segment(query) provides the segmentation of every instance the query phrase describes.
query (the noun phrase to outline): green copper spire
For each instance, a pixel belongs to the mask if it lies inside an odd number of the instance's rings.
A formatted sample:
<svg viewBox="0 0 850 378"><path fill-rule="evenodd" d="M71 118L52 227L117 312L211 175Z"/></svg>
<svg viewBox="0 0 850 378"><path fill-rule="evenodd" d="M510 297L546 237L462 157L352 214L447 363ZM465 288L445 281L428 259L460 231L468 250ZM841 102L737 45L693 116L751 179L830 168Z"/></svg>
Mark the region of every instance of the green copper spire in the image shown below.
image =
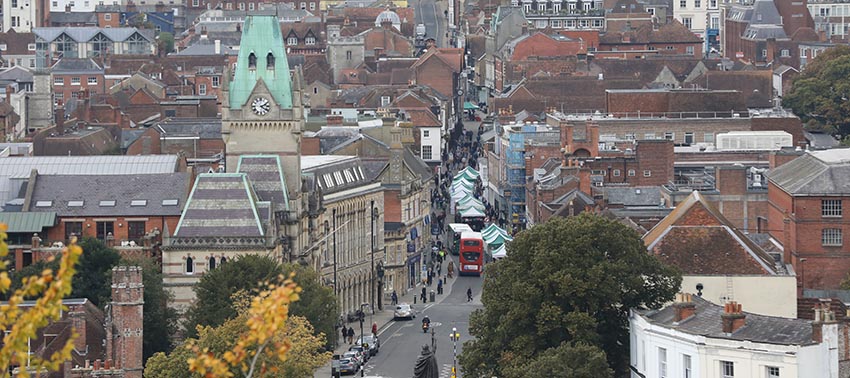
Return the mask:
<svg viewBox="0 0 850 378"><path fill-rule="evenodd" d="M279 20L276 16L256 15L248 15L244 23L238 58L233 78L229 84L229 105L231 109L240 108L245 105L258 82L262 80L272 94L275 102L282 108L292 108L292 87L290 73Z"/></svg>

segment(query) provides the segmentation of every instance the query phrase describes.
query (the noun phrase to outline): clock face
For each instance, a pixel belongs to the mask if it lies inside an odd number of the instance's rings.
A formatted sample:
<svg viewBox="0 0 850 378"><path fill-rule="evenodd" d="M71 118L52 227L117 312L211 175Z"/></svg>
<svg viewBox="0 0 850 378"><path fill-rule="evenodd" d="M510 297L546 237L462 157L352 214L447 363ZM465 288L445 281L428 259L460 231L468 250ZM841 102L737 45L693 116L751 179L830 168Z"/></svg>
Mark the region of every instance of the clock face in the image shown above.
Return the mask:
<svg viewBox="0 0 850 378"><path fill-rule="evenodd" d="M261 116L267 114L270 110L270 102L266 98L260 97L256 97L253 101L251 106L254 113Z"/></svg>

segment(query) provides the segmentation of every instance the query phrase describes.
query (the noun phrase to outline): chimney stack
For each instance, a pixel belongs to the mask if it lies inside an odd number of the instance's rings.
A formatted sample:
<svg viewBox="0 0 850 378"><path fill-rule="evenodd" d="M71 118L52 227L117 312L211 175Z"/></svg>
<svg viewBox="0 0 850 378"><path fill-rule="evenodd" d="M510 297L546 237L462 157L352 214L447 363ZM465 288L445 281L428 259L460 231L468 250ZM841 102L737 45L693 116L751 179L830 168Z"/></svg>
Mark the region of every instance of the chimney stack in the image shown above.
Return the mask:
<svg viewBox="0 0 850 378"><path fill-rule="evenodd" d="M812 326L812 342L819 343L823 342L823 328L824 324L835 323L835 314L830 309L829 303L821 302L814 307L814 319L811 324Z"/></svg>
<svg viewBox="0 0 850 378"><path fill-rule="evenodd" d="M11 105L11 97L12 93L14 90L12 85L7 85L6 88L5 98L5 102L10 105Z"/></svg>
<svg viewBox="0 0 850 378"><path fill-rule="evenodd" d="M41 239L38 235L37 233L34 233L31 242L31 247L34 249L36 249L40 247L41 243Z"/></svg>
<svg viewBox="0 0 850 378"><path fill-rule="evenodd" d="M342 126L343 124L343 116L341 115L327 115L326 117L326 121L328 126Z"/></svg>
<svg viewBox="0 0 850 378"><path fill-rule="evenodd" d="M721 315L722 321L722 329L724 333L729 334L733 333L745 325L746 316L742 311L742 306L734 301L724 304L724 311Z"/></svg>
<svg viewBox="0 0 850 378"><path fill-rule="evenodd" d="M678 323L689 318L695 314L695 303L692 302L692 294L686 293L676 293L676 300L673 305L674 309L674 322Z"/></svg>

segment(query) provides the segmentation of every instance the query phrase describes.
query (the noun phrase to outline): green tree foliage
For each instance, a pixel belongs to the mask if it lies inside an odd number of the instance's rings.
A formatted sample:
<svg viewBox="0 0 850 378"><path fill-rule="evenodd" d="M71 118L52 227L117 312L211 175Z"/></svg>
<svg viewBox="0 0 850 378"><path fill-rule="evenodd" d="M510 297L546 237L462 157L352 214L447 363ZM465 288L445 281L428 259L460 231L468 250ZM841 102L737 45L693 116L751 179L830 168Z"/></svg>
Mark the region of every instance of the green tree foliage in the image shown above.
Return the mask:
<svg viewBox="0 0 850 378"><path fill-rule="evenodd" d="M99 307L103 308L111 298L111 282L112 276L111 271L119 262L121 258L115 249L107 247L102 241L94 238L84 238L80 244L85 252L81 257L78 268L78 274L76 275L72 284L73 291L70 297L75 298L87 298Z"/></svg>
<svg viewBox="0 0 850 378"><path fill-rule="evenodd" d="M617 222L587 213L567 219L557 217L522 233L509 245L511 257L488 265L482 296L484 309L477 310L470 316L470 332L477 338L466 343L459 360L467 376L502 376L527 366L548 370L552 356L588 355L586 358L575 358L575 372L592 371L597 360L589 357L604 352L610 367L619 373L626 373L628 361L628 312L630 308L655 308L672 299L681 284L680 274L648 254L638 233ZM596 347L592 351L585 346Z"/></svg>
<svg viewBox="0 0 850 378"><path fill-rule="evenodd" d="M276 279L281 275L288 277L289 273L295 272L294 282L302 288L301 299L290 306L290 314L305 317L319 334L329 335L333 332L336 313L336 301L332 289L321 285L317 273L310 269L296 264L280 264L269 256L247 255L220 265L214 270L206 273L194 288L197 299L188 312L187 333L192 336L196 335L196 326L209 326L216 327L237 316L237 310L234 305L233 296L243 291L254 295L263 282Z"/></svg>
<svg viewBox="0 0 850 378"><path fill-rule="evenodd" d="M166 305L173 295L163 287L163 279L160 265L152 258L144 257L123 258L121 265L138 266L142 268L142 277L144 286L143 353L143 359L146 360L156 352L166 352L171 350L171 337L177 330L177 323L178 315L175 310Z"/></svg>
<svg viewBox="0 0 850 378"><path fill-rule="evenodd" d="M274 279L283 273L282 266L269 256L247 255L220 265L215 269L205 273L194 289L196 296L194 304L187 313L188 322L186 323L188 335L196 336L196 326L208 326L217 327L229 319L234 318L237 314L232 302L232 298L237 292L244 291L253 294L261 287L262 283Z"/></svg>
<svg viewBox="0 0 850 378"><path fill-rule="evenodd" d="M790 90L785 95L783 99L783 105L790 108L811 128L824 129L838 133L844 136L850 134L850 46L837 46L822 53L806 66L805 70L794 79Z"/></svg>
<svg viewBox="0 0 850 378"><path fill-rule="evenodd" d="M160 52L164 55L171 53L174 49L175 42L173 34L166 32L160 32L158 35L158 48Z"/></svg>
<svg viewBox="0 0 850 378"><path fill-rule="evenodd" d="M605 353L598 347L585 344L575 345L565 342L556 348L551 348L544 351L524 365L508 367L504 371L504 378L545 377L596 378L613 378L613 372L608 365Z"/></svg>
<svg viewBox="0 0 850 378"><path fill-rule="evenodd" d="M307 319L317 333L322 333L327 336L335 333L336 311L337 306L335 296L331 287L321 285L319 275L313 269L296 264L287 264L283 266L284 276L288 277L291 272L295 273L293 280L302 290L300 299L290 305L290 313ZM325 347L333 348L331 337L325 337Z"/></svg>

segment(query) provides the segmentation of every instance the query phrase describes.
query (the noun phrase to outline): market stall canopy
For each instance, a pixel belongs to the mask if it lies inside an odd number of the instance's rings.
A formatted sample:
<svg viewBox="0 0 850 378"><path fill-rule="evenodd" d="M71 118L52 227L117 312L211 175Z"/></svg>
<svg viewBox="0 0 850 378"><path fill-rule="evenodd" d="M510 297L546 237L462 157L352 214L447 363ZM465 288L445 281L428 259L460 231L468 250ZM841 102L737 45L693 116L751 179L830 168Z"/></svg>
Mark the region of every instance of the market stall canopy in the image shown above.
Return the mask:
<svg viewBox="0 0 850 378"><path fill-rule="evenodd" d="M473 175L465 171L461 171L453 177L453 181L464 180L468 181L472 181L477 180L478 176Z"/></svg>
<svg viewBox="0 0 850 378"><path fill-rule="evenodd" d="M469 195L471 194L471 190L460 189L452 192L451 196L452 200L456 202L457 201L464 198Z"/></svg>
<svg viewBox="0 0 850 378"><path fill-rule="evenodd" d="M473 208L483 213L485 209L484 205L479 203L473 202L469 202L465 204L460 204L460 202L457 206L457 212L462 212L468 209Z"/></svg>
<svg viewBox="0 0 850 378"><path fill-rule="evenodd" d="M506 231L498 226L494 223L492 223L487 227L481 231L482 235L486 236L491 235L495 233L499 233L503 235L509 235Z"/></svg>
<svg viewBox="0 0 850 378"><path fill-rule="evenodd" d="M460 212L461 217L464 218L476 218L483 217L486 215L481 211L473 207L467 209Z"/></svg>
<svg viewBox="0 0 850 378"><path fill-rule="evenodd" d="M497 260L500 259L507 257L506 245L504 244L502 245L492 252L492 257Z"/></svg>
<svg viewBox="0 0 850 378"><path fill-rule="evenodd" d="M509 241L514 239L508 235L504 235L497 233L489 237L484 236L484 239L487 244L491 246L502 245Z"/></svg>
<svg viewBox="0 0 850 378"><path fill-rule="evenodd" d="M461 187L471 189L475 186L474 185L471 181L468 181L464 179L457 179L452 182L451 188L453 189Z"/></svg>
<svg viewBox="0 0 850 378"><path fill-rule="evenodd" d="M465 101L463 106L465 111L466 110L476 110L480 108L476 105L472 103L467 101L466 103Z"/></svg>

